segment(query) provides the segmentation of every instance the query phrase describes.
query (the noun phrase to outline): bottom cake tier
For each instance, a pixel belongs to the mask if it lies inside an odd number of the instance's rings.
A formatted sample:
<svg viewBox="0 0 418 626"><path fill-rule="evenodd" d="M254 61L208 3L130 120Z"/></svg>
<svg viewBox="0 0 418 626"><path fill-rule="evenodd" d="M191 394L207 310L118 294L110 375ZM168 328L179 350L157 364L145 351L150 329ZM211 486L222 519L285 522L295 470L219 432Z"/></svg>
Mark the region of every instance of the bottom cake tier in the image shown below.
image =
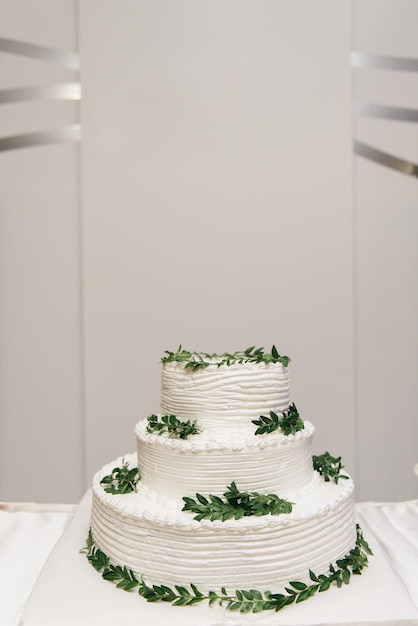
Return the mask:
<svg viewBox="0 0 418 626"><path fill-rule="evenodd" d="M337 482L325 482L316 471L310 490L298 500L293 502L293 510L289 514L244 517L225 521L194 520L191 512L181 510L183 504L148 491L139 484L137 491L124 494L113 494L106 492L102 479L125 462L129 468L135 468L137 463L136 453L119 459L103 467L94 477L91 528L93 543L116 565L124 566L151 585L194 585L202 591L229 589L250 589L279 591L291 581L309 582L310 570L319 575L327 571L330 564L347 555L356 546L356 527L353 498L353 484L350 478Z"/></svg>

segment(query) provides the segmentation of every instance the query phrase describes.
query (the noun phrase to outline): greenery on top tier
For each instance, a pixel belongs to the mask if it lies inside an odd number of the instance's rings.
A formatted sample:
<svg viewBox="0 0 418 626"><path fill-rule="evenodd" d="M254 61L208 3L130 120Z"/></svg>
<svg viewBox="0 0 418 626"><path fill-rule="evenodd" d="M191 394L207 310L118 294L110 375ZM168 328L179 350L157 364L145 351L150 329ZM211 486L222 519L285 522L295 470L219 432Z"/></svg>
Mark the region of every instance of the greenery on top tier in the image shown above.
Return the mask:
<svg viewBox="0 0 418 626"><path fill-rule="evenodd" d="M176 352L165 351L166 356L162 358L161 362L177 362L185 364L185 368L189 368L194 370L204 368L214 364L219 367L223 365L229 366L235 363L247 363L251 362L258 363L280 363L285 367L289 366L290 358L286 356L280 356L274 344L270 353L265 353L263 348L257 348L253 346L243 351L239 351L232 353L224 352L222 355L214 354L191 352L182 349L181 344Z"/></svg>
<svg viewBox="0 0 418 626"><path fill-rule="evenodd" d="M234 519L238 520L245 516L257 516L287 514L292 513L292 503L285 500L274 494L263 495L256 492L240 492L233 481L224 494L225 500L215 495L209 495L207 498L196 492L196 500L189 497L182 497L185 504L182 510L196 513L194 520L199 521L206 519L213 521L226 521L230 519Z"/></svg>
<svg viewBox="0 0 418 626"><path fill-rule="evenodd" d="M267 591L237 589L229 592L223 586L219 592L211 591L204 593L198 589L196 585L192 583L187 587L176 585L172 588L162 584L147 585L142 576L138 576L130 569L125 566L112 564L108 556L95 545L91 530L88 536L86 546L81 552L85 552L88 560L95 569L100 572L103 579L113 582L117 587L127 592L134 591L149 602L164 602L176 606L190 606L205 601L209 601L209 606L218 605L223 606L228 610L243 613L259 613L266 610L272 610L277 612L289 605L307 600L318 592L322 592L328 590L332 584L339 588L350 582L351 574L360 575L362 571L368 564L368 556L373 554L368 544L363 537L361 529L357 524L357 537L355 547L345 556L334 564L330 564L327 574L316 574L309 569L310 583L295 581L289 582L282 593L274 593Z"/></svg>

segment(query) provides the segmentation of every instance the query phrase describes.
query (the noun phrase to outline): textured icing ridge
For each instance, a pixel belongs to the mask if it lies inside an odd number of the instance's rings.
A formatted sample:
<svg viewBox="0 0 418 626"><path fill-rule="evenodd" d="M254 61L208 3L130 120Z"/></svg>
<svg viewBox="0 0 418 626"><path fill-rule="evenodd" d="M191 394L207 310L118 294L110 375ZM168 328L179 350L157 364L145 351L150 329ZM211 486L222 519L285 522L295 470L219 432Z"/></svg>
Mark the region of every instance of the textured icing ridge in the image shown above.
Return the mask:
<svg viewBox="0 0 418 626"><path fill-rule="evenodd" d="M184 584L192 579L202 589L219 588L220 582L230 588L259 588L278 587L290 579L307 580L309 568L319 571L324 570L331 561L343 557L355 545L356 535L352 498L353 486L351 479L337 484L319 481L313 490L300 501L289 515L244 518L225 522L195 521L189 513L167 508L159 502L154 502L140 493L116 496L105 493L99 480L113 466L109 465L96 475L93 486L92 531L96 544L115 562L123 563L132 570L159 584ZM129 462L136 462L133 454Z"/></svg>
<svg viewBox="0 0 418 626"><path fill-rule="evenodd" d="M213 365L198 370L186 369L182 363L168 362L162 365L161 394L161 414L173 414L180 419L196 419L202 428L231 427L238 428L247 426L249 421L270 411L282 412L288 408L290 403L289 372L281 363L249 363L225 365L220 367Z"/></svg>
<svg viewBox="0 0 418 626"><path fill-rule="evenodd" d="M278 362L253 362L188 368L180 361L163 362L162 376L161 415L196 421L200 432L185 439L171 437L178 433L147 433L147 420L141 420L136 426L137 452L118 459L102 468L94 477L91 528L94 545L114 563L122 564L152 585L188 585L191 581L203 591L226 589L279 589L290 581L309 581L309 570L325 572L329 564L345 557L356 544L357 535L353 502L353 481L344 471L342 480L326 482L313 467L312 450L313 424L304 420L303 429L286 436L279 430L258 435L252 421L272 413L281 414L290 408L289 370ZM222 497L232 481L242 493L273 494L292 502L292 511L277 515L248 515L248 508L242 518L211 521L207 519L196 520L192 512L182 510L184 497L202 499L210 495ZM131 468L137 467L141 478L134 492L127 494L106 492L101 480L124 462Z"/></svg>
<svg viewBox="0 0 418 626"><path fill-rule="evenodd" d="M360 574L368 563L368 556L373 554L368 544L364 539L360 526L356 524L356 544L349 553L334 563L330 563L327 572L317 572L309 571L309 579L306 583L299 581L288 581L281 593L276 590L227 590L222 586L220 593L210 589L205 593L192 582L187 585L176 586L149 584L140 576L124 565L114 563L95 543L90 530L87 539L86 546L83 550L90 562L105 580L111 581L121 589L136 592L149 602L167 602L174 606L190 606L206 601L211 606L218 605L232 611L248 614L268 610L277 612L289 605L309 599L318 592L326 591L333 584L339 588L348 583L352 574Z"/></svg>
<svg viewBox="0 0 418 626"><path fill-rule="evenodd" d="M248 431L245 436L240 436L240 431L221 432L207 431L199 435L195 435L186 440L173 439L146 433L146 419L136 425L138 457L138 469L141 476L141 484L166 497L179 499L199 493L221 495L227 485L234 481L242 490L255 491L262 493L275 493L285 497L306 487L313 479L312 454L312 438L315 427L309 422L305 422L305 428L293 435L286 436L279 432L268 435L254 436L254 429Z"/></svg>

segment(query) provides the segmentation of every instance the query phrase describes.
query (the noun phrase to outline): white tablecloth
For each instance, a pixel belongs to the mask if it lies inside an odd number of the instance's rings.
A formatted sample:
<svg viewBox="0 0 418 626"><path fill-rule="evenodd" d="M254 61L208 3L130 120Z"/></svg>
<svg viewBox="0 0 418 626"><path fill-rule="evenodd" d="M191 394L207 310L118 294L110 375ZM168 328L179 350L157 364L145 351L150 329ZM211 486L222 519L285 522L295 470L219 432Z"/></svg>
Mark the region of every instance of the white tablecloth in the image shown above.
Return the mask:
<svg viewBox="0 0 418 626"><path fill-rule="evenodd" d="M361 576L353 576L349 585L339 589L335 587L300 604L287 607L278 613L268 611L254 615L238 615L217 607L199 605L191 607L174 607L164 604L149 604L136 593L127 593L102 579L79 551L84 546L89 526L90 508L90 494L85 495L67 529L69 512L55 513L27 513L26 529L17 511L14 523L12 512L8 522L0 516L0 538L2 549L7 536L11 538L6 548L6 562L2 551L0 555L0 582L10 576L15 580L9 581L5 612L0 608L0 626L18 626L21 613L21 626L124 626L159 626L165 624L172 626L291 626L355 626L385 625L418 626L418 501L385 504L373 503L361 503L356 505L358 520L375 555L370 558L369 566ZM60 533L64 533L50 554L22 614L21 605L25 602L31 582L24 567L33 575ZM27 567L33 561L36 565Z"/></svg>
<svg viewBox="0 0 418 626"><path fill-rule="evenodd" d="M76 505L46 505L26 503L0 503L0 626L18 626L25 603L32 590L46 560L51 551L70 523L76 509Z"/></svg>

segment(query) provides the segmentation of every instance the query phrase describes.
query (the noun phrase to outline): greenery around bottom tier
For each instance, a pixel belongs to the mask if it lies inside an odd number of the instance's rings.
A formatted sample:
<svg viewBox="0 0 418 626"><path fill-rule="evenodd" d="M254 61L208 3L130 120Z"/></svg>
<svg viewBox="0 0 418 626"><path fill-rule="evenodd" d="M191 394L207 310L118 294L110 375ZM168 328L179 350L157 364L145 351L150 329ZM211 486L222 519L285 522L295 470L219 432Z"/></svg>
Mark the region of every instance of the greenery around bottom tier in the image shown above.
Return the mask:
<svg viewBox="0 0 418 626"><path fill-rule="evenodd" d="M165 602L175 606L188 606L208 601L210 606L218 604L229 610L244 613L257 613L267 610L279 611L286 606L306 600L317 593L328 590L332 584L339 588L344 584L348 584L352 574L359 576L368 563L368 556L373 554L368 544L363 537L361 529L357 524L357 534L356 545L344 558L337 560L335 564L330 564L328 573L316 575L313 571L309 570L310 584L298 581L289 582L284 589L285 593L275 593L270 591L248 590L238 589L231 594L223 587L220 592L211 591L203 594L193 582L187 587L176 585L172 588L165 585L148 585L142 576L138 576L131 570L124 566L112 564L107 556L95 544L90 530L86 546L81 552L85 553L88 560L104 579L113 582L117 587L126 591L136 592L149 602Z"/></svg>

